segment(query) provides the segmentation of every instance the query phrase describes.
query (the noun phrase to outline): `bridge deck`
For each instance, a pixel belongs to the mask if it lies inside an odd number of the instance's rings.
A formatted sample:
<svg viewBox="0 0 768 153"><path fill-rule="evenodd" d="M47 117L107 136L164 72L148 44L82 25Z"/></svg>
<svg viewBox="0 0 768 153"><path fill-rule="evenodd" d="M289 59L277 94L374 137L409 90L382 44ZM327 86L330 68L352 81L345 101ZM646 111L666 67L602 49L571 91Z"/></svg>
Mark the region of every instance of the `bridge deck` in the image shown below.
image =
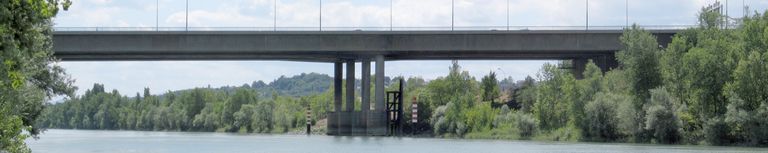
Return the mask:
<svg viewBox="0 0 768 153"><path fill-rule="evenodd" d="M518 31L57 31L53 33L55 55L65 61L120 60L276 60L332 62L342 59L357 59L383 54L387 60L475 59L568 59L612 55L622 47L618 40L623 30L520 30ZM651 30L662 44L666 44L678 30Z"/></svg>

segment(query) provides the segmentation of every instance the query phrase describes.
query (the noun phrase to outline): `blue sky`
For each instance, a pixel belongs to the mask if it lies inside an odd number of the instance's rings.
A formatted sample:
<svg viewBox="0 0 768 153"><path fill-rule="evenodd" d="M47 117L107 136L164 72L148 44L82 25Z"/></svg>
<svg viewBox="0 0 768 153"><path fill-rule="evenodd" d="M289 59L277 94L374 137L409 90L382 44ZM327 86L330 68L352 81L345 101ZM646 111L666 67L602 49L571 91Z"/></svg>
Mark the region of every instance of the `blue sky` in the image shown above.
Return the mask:
<svg viewBox="0 0 768 153"><path fill-rule="evenodd" d="M121 62L59 62L76 81L75 85L80 87L78 93L82 93L94 83L104 83L107 89L116 89L127 95L132 95L150 86L154 95L165 91L207 86L215 87L229 85L237 86L257 80L271 81L282 75L289 76L312 72L332 74L332 64L276 61L125 61ZM276 24L280 27L319 27L319 0L277 0L277 23L274 22L275 0L189 0L189 27L271 27ZM390 0L323 0L322 21L324 27L389 27L391 13L394 27L446 27L451 25L451 0L393 0L390 13ZM159 27L185 27L185 0L74 0L70 10L61 12L54 20L56 27ZM623 26L626 22L644 25L696 25L696 12L703 6L717 0L629 0L629 11L625 10L626 0L589 0L589 26ZM509 0L509 21L511 26L582 26L586 24L586 0ZM507 0L455 0L454 19L455 26L507 26ZM521 79L528 75L535 76L542 64L555 61L495 61L478 60L474 61L459 61L462 66L478 79L490 71L496 71L500 78L511 77L515 79ZM386 71L387 76L421 76L427 80L446 75L450 61L388 61ZM730 0L728 10L730 16L743 17L745 5L749 6L749 12L764 11L768 6L768 0Z"/></svg>

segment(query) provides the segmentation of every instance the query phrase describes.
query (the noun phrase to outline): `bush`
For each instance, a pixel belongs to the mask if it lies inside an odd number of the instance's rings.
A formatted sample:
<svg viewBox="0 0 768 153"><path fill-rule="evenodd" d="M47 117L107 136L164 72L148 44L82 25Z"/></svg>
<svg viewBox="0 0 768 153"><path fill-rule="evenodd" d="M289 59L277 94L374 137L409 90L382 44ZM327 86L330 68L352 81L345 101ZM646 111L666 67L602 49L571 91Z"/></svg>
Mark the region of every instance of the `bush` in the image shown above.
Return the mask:
<svg viewBox="0 0 768 153"><path fill-rule="evenodd" d="M503 105L500 110L500 113L498 114L505 115L507 114L511 111L507 105Z"/></svg>
<svg viewBox="0 0 768 153"><path fill-rule="evenodd" d="M520 137L523 139L528 139L533 136L534 136L535 133L537 128L536 121L531 114L529 114L521 112L517 112L516 114L515 112L515 125L519 132Z"/></svg>
<svg viewBox="0 0 768 153"><path fill-rule="evenodd" d="M647 108L646 112L645 129L650 131L652 136L657 142L662 143L678 143L681 138L681 134L680 129L681 121L676 114L676 106L677 100L668 93L664 87L650 90L651 94L650 106Z"/></svg>
<svg viewBox="0 0 768 153"><path fill-rule="evenodd" d="M431 123L433 128L434 134L439 135L446 133L451 130L449 128L449 123L447 122L445 118L445 113L447 108L448 107L444 105L436 108L433 113L431 117Z"/></svg>
<svg viewBox="0 0 768 153"><path fill-rule="evenodd" d="M719 117L714 117L709 119L709 120L704 123L703 131L705 140L708 144L713 145L722 145L726 144L731 143L731 138L728 134L728 131L730 131L729 127L725 121L723 117L717 116Z"/></svg>
<svg viewBox="0 0 768 153"><path fill-rule="evenodd" d="M635 108L631 97L627 95L614 95L617 96L616 103L617 105L618 127L620 135L626 136L630 142L644 142L644 135L643 137L644 128L642 124L644 121L643 114Z"/></svg>
<svg viewBox="0 0 768 153"><path fill-rule="evenodd" d="M595 95L595 99L591 101L586 104L586 116L585 120L587 124L586 128L583 129L585 138L589 140L596 141L612 141L620 138L618 127L619 120L616 111L618 107L615 101L621 101L622 97L615 95L611 94L607 94L600 92Z"/></svg>
<svg viewBox="0 0 768 153"><path fill-rule="evenodd" d="M496 111L489 106L491 105L482 104L484 105L477 105L463 112L464 117L467 128L468 131L473 132L480 132L489 130L492 126L493 121L496 117Z"/></svg>
<svg viewBox="0 0 768 153"><path fill-rule="evenodd" d="M749 105L743 100L734 94L730 95L734 95L729 98L730 103L727 108L728 108L724 121L730 126L730 132L735 140L750 145L764 145L768 144L768 105L762 104L755 109L757 110L748 110Z"/></svg>

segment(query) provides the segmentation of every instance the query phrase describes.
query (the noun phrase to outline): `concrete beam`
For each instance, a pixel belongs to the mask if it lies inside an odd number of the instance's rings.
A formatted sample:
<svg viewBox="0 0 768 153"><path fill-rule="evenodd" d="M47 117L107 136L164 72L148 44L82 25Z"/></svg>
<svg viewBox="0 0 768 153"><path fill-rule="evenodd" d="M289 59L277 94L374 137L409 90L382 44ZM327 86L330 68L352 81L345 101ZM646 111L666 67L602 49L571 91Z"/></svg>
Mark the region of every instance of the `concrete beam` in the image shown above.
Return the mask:
<svg viewBox="0 0 768 153"><path fill-rule="evenodd" d="M597 55L611 55L622 48L618 38L623 34L622 30L523 30L519 31L311 31L275 32L253 31L209 31L187 32L127 31L58 31L53 33L54 55L64 61L113 60L280 60L326 62L335 62L338 58L355 59L366 56L383 55L389 60L435 60L458 59L568 59L589 57ZM662 45L667 44L678 30L650 30Z"/></svg>

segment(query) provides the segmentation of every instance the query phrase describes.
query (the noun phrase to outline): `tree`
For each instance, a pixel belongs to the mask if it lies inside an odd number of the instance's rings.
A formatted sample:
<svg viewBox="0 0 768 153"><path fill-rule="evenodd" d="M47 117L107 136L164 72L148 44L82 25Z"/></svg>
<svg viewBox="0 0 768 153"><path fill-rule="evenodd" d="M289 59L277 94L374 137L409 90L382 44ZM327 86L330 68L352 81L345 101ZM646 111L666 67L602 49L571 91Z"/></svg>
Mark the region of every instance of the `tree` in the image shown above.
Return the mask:
<svg viewBox="0 0 768 153"><path fill-rule="evenodd" d="M585 105L587 105L589 101L592 101L595 94L596 94L601 90L602 72L599 67L592 62L592 60L589 60L583 73L584 78L576 82L577 87L578 88L571 92L576 92L574 96L576 98L569 104L569 115L571 123L575 125L583 130L590 128L585 124L585 119L589 118L585 112Z"/></svg>
<svg viewBox="0 0 768 153"><path fill-rule="evenodd" d="M535 85L536 81L531 76L527 76L523 81L518 89L516 89L513 95L517 102L521 105L521 109L522 111L527 113L531 113L535 102L536 102L536 87Z"/></svg>
<svg viewBox="0 0 768 153"><path fill-rule="evenodd" d="M570 117L568 116L570 112L569 107L576 98L578 96L576 92L576 78L567 71L559 68L555 65L547 63L543 65L538 75L539 79L540 80L536 89L536 101L533 107L533 113L535 117L539 122L539 127L548 130L562 127L569 123Z"/></svg>
<svg viewBox="0 0 768 153"><path fill-rule="evenodd" d="M594 141L611 141L619 139L621 136L619 128L619 120L617 111L619 102L624 101L622 96L613 94L600 92L595 95L595 99L587 103L585 107L586 114L585 121L584 135L586 139Z"/></svg>
<svg viewBox="0 0 768 153"><path fill-rule="evenodd" d="M658 61L659 45L656 40L655 36L639 27L639 26L635 24L630 28L625 30L623 34L620 38L621 44L625 47L617 53L617 58L621 66L628 74L631 86L632 86L631 91L636 97L635 108L640 109L645 103L645 99L650 98L649 90L655 88L661 84L661 80L658 65Z"/></svg>
<svg viewBox="0 0 768 153"><path fill-rule="evenodd" d="M60 8L67 9L71 3L69 0L26 0L22 1L5 1L0 4L0 132L0 152L30 152L23 141L28 137L38 135L41 130L35 124L44 107L45 100L57 95L71 95L75 89L72 85L73 80L68 77L62 68L54 64L57 59L52 56L52 19ZM29 135L23 132L28 131Z"/></svg>
<svg viewBox="0 0 768 153"><path fill-rule="evenodd" d="M265 101L257 104L252 118L251 127L253 128L254 132L265 133L271 132L274 126L273 121L273 111L275 107L275 105L273 101ZM280 114L283 115L285 114Z"/></svg>
<svg viewBox="0 0 768 153"><path fill-rule="evenodd" d="M481 79L481 83L480 83L483 90L482 99L484 101L489 101L493 103L495 99L499 96L499 92L498 79L496 78L496 74L493 72L489 72L489 74L485 76Z"/></svg>
<svg viewBox="0 0 768 153"><path fill-rule="evenodd" d="M623 34L620 38L620 42L625 47L616 54L621 67L625 72L630 85L630 93L633 97L633 107L642 120L644 114L645 115L643 107L645 106L650 96L649 90L658 87L662 82L658 64L658 55L660 50L660 46L653 35L647 31L644 30L636 24L625 30ZM646 132L640 132L633 136L636 141L647 141L648 137ZM639 128L644 127L643 122L640 122Z"/></svg>
<svg viewBox="0 0 768 153"><path fill-rule="evenodd" d="M681 138L680 129L681 121L676 113L676 109L677 99L667 92L665 88L661 87L662 88L652 89L651 92L650 106L648 107L646 112L645 129L650 131L653 137L656 142L663 143L678 143Z"/></svg>

